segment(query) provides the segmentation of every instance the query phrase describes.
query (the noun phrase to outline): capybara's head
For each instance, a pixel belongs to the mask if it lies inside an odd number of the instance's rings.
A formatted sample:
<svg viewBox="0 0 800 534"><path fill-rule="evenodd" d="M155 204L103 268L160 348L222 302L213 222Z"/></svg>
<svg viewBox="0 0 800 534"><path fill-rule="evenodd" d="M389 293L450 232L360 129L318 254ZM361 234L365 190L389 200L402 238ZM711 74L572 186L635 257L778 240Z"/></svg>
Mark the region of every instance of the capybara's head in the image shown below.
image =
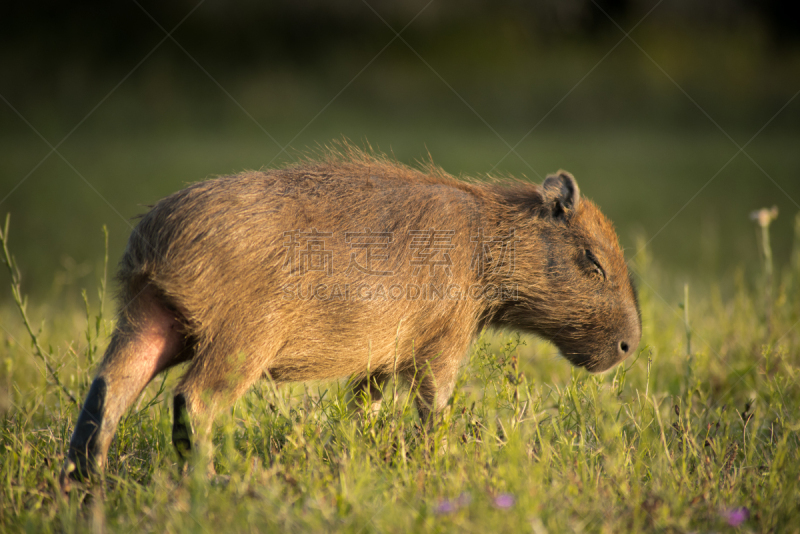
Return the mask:
<svg viewBox="0 0 800 534"><path fill-rule="evenodd" d="M552 341L572 364L583 367L592 372L605 371L630 355L638 348L641 335L641 320L636 291L631 278L615 231L611 223L590 200L581 198L579 188L574 178L568 173L562 171L546 178L539 191L541 199L534 210L532 224L536 247L525 247L524 238L517 244L522 254L518 254L517 271L523 306L529 317L524 316L519 308L514 313L516 323ZM539 274L526 280L525 276L532 272Z"/></svg>

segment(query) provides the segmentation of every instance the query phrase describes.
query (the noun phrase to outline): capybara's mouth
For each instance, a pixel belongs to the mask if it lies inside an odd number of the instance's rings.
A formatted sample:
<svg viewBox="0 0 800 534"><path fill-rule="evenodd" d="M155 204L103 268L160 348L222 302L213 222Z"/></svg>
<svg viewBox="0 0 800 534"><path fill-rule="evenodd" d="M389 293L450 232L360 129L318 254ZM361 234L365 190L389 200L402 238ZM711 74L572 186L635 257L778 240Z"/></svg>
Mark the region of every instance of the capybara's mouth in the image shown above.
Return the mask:
<svg viewBox="0 0 800 534"><path fill-rule="evenodd" d="M598 373L606 371L610 369L615 366L618 362L617 360L609 359L593 358L589 357L587 363L583 367L591 373Z"/></svg>
<svg viewBox="0 0 800 534"><path fill-rule="evenodd" d="M590 366L593 365L593 359L591 355L585 353L569 352L562 349L562 354L568 359L571 364L577 367L581 367L591 371Z"/></svg>
<svg viewBox="0 0 800 534"><path fill-rule="evenodd" d="M605 371L613 367L618 362L611 359L605 359L586 353L569 352L563 351L564 356L575 366L583 368L592 373L597 373Z"/></svg>

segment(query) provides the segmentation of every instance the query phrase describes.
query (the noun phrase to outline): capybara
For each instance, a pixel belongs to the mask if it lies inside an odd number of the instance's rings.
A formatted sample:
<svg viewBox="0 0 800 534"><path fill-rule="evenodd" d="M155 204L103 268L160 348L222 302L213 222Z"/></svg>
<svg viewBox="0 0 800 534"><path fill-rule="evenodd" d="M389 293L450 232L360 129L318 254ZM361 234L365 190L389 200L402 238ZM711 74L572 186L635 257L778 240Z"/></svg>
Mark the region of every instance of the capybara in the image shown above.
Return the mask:
<svg viewBox="0 0 800 534"><path fill-rule="evenodd" d="M553 342L567 360L592 372L606 370L634 352L640 341L641 323L636 294L613 226L592 202L581 197L576 180L564 171L547 177L541 185L512 180L483 182L458 180L433 165L417 170L348 146L279 170L247 172L196 183L159 201L134 228L119 266L119 317L110 343L79 415L61 476L62 485L102 472L111 439L121 416L156 375L180 362L190 362L175 392L173 442L183 457L191 448L197 432L208 433L215 414L235 401L257 380L266 376L277 383L350 377L378 402L381 383L396 374L410 383L421 420L447 405L459 366L476 334L486 327L507 327L536 334Z"/></svg>

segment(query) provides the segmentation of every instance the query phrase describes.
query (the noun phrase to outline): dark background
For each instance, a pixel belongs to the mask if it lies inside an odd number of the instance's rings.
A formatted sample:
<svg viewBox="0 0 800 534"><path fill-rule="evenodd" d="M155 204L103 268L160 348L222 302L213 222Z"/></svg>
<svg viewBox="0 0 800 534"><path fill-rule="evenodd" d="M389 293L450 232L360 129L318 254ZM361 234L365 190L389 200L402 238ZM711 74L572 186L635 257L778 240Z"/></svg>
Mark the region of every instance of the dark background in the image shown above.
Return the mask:
<svg viewBox="0 0 800 534"><path fill-rule="evenodd" d="M781 214L771 229L777 263L787 265L792 248L795 215L800 207L800 51L800 16L796 3L743 1L548 0L535 3L513 0L336 2L323 0L206 2L10 2L0 10L0 215L11 212L11 245L24 271L26 292L48 298L76 298L74 287L94 287L102 257L102 224L109 225L112 264L122 252L134 216L165 194L205 177L290 162L304 151L346 136L357 145L366 142L408 164L430 156L450 173L476 176L512 174L537 181L561 167L574 172L585 195L594 199L615 222L630 259L649 241L645 252L674 281L732 280L736 271L759 271L757 234L748 214L759 207L778 205Z"/></svg>

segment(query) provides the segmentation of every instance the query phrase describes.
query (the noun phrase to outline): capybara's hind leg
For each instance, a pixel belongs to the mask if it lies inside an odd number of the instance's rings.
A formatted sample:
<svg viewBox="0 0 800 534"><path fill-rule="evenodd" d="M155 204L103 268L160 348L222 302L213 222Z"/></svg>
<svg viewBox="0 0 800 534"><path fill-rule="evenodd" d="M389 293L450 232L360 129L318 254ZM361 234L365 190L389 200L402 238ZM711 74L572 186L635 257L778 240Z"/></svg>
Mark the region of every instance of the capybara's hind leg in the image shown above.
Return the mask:
<svg viewBox="0 0 800 534"><path fill-rule="evenodd" d="M128 304L121 312L118 323L95 378L81 409L69 446L60 480L63 489L68 492L70 480L83 480L92 475L102 473L106 460L106 455L120 418L155 375L167 368L188 358L188 349L181 325L173 312L165 306L153 287L148 285L128 299L122 300Z"/></svg>
<svg viewBox="0 0 800 534"><path fill-rule="evenodd" d="M186 374L176 388L174 397L173 442L181 461L185 462L196 447L198 438L204 440L208 443L214 418L219 411L229 406L263 376L263 368L258 357L247 357L246 353L233 347L222 339L216 338L214 342L199 349ZM212 473L213 469L210 455L206 460Z"/></svg>

